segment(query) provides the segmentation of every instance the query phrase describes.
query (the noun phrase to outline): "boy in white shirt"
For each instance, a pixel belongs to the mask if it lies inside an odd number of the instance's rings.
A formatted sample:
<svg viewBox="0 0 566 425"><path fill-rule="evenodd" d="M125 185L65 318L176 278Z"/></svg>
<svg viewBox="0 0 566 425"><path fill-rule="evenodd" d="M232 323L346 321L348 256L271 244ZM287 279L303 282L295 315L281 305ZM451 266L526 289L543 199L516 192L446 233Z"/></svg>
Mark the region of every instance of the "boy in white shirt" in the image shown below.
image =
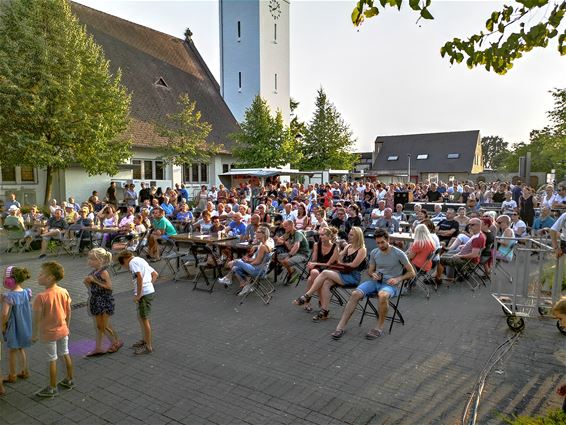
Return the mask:
<svg viewBox="0 0 566 425"><path fill-rule="evenodd" d="M131 251L121 251L118 256L118 260L121 266L128 268L132 274L134 289L134 301L137 305L138 317L141 329L143 339L132 345L135 350L135 355L148 354L153 352L151 327L149 318L151 310L151 305L155 291L153 283L157 280L158 274L145 260L139 257L135 257Z"/></svg>

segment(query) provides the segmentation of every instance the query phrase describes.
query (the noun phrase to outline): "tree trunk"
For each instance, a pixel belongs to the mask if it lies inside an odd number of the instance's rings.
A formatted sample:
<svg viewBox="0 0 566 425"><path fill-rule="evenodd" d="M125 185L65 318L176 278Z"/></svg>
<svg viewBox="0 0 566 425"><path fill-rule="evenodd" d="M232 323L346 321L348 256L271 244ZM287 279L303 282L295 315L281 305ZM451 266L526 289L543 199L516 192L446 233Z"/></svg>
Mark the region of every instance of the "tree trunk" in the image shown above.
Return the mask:
<svg viewBox="0 0 566 425"><path fill-rule="evenodd" d="M44 200L44 206L48 206L51 199L52 193L53 180L53 176L54 170L50 167L52 166L47 166L46 171L45 195Z"/></svg>

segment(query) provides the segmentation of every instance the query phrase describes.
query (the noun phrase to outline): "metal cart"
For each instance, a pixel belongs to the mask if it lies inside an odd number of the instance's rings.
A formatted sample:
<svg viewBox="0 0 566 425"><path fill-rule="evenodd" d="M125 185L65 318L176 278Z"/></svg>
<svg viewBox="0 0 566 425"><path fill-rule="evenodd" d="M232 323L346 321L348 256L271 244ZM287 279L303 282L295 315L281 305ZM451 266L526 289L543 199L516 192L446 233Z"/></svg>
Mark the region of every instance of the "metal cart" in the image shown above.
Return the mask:
<svg viewBox="0 0 566 425"><path fill-rule="evenodd" d="M546 316L550 315L551 308L561 296L564 277L564 271L565 255L557 259L552 248L545 239L529 238L509 238L497 237L496 242L496 251L500 251L501 242L505 241L514 245L513 250L513 259L509 262L497 260L492 271L492 282L494 282L495 292L491 295L501 306L503 311L507 317L507 324L514 331L521 331L525 325L525 319L537 315ZM566 335L566 329L557 321L556 325L561 334Z"/></svg>

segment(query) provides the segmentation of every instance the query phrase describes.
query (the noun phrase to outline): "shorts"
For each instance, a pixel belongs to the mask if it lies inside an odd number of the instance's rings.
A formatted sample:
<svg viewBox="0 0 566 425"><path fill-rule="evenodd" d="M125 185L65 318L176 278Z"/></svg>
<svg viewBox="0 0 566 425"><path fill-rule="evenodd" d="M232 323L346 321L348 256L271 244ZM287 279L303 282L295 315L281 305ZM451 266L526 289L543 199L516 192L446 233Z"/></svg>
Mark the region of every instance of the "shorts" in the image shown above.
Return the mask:
<svg viewBox="0 0 566 425"><path fill-rule="evenodd" d="M462 259L462 258L451 255L442 255L440 259L441 264L445 265L446 266L451 266L459 269L463 267L468 261L467 259Z"/></svg>
<svg viewBox="0 0 566 425"><path fill-rule="evenodd" d="M68 335L58 340L53 341L42 342L42 347L43 345L48 361L51 362L58 360L58 356L69 355L68 343Z"/></svg>
<svg viewBox="0 0 566 425"><path fill-rule="evenodd" d="M141 319L147 319L149 316L151 312L151 306L154 296L153 292L152 294L148 294L141 297L138 303L138 314Z"/></svg>
<svg viewBox="0 0 566 425"><path fill-rule="evenodd" d="M279 260L287 258L288 260L288 264L291 265L296 265L304 263L306 263L308 259L305 255L300 254L296 254L292 256L290 256L286 253L282 254L277 255Z"/></svg>
<svg viewBox="0 0 566 425"><path fill-rule="evenodd" d="M365 297L377 294L381 291L386 292L390 295L391 298L395 297L399 295L399 288L382 282L383 281L368 280L359 285L356 290L362 293Z"/></svg>
<svg viewBox="0 0 566 425"><path fill-rule="evenodd" d="M359 285L361 278L361 272L355 270L349 273L344 273L340 272L339 274L340 278L343 283L345 287L353 287Z"/></svg>
<svg viewBox="0 0 566 425"><path fill-rule="evenodd" d="M48 241L52 239L60 240L63 239L64 235L64 231L60 229L50 229L49 232L57 231L58 233L58 234L50 236L42 236L42 239L46 241Z"/></svg>

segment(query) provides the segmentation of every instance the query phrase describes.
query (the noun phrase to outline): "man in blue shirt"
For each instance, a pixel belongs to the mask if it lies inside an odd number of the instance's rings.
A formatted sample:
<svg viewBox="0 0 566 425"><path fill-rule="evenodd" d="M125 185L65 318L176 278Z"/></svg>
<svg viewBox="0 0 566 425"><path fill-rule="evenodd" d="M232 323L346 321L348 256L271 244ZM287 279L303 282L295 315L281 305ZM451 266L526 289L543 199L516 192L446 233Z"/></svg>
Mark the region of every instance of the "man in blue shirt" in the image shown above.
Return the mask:
<svg viewBox="0 0 566 425"><path fill-rule="evenodd" d="M548 232L555 222L555 219L551 215L551 211L546 205L541 208L540 216L534 220L533 229L536 235L542 235Z"/></svg>
<svg viewBox="0 0 566 425"><path fill-rule="evenodd" d="M170 217L173 215L174 211L174 207L171 203L170 205L169 197L168 196L164 196L164 200L162 204L161 203L161 207L164 212L166 217Z"/></svg>
<svg viewBox="0 0 566 425"><path fill-rule="evenodd" d="M241 214L238 212L233 215L233 221L229 223L228 227L233 236L244 236L246 232L246 225L242 222L242 218Z"/></svg>

